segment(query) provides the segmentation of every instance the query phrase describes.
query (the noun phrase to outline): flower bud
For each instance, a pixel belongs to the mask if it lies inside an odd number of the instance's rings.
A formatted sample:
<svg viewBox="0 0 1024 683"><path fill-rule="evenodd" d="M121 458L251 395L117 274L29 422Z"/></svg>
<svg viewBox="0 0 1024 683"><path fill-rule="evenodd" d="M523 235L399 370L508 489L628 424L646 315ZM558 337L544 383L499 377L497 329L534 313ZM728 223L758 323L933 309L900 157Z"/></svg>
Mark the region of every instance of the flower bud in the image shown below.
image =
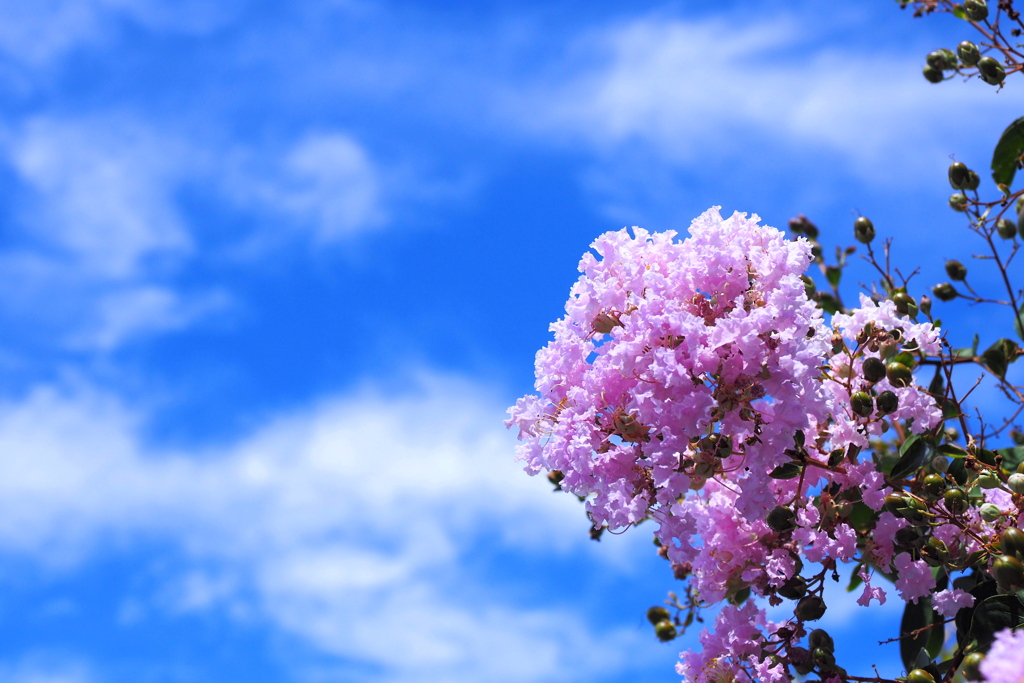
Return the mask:
<svg viewBox="0 0 1024 683"><path fill-rule="evenodd" d="M958 296L957 290L949 283L941 283L934 286L932 289L933 294L941 301L950 301Z"/></svg>
<svg viewBox="0 0 1024 683"><path fill-rule="evenodd" d="M969 170L965 189L972 191L977 190L980 184L980 178L978 174L973 170Z"/></svg>
<svg viewBox="0 0 1024 683"><path fill-rule="evenodd" d="M999 85L1005 78L1005 71L1002 65L992 57L985 56L980 59L978 65L979 74L981 75L982 80L991 85Z"/></svg>
<svg viewBox="0 0 1024 683"><path fill-rule="evenodd" d="M835 659L833 654L829 651L822 648L817 648L812 651L812 661L819 670L826 671L831 670L835 665Z"/></svg>
<svg viewBox="0 0 1024 683"><path fill-rule="evenodd" d="M1015 223L1005 218L997 220L996 227L996 231L999 236L1004 239L1013 239L1017 234L1017 227Z"/></svg>
<svg viewBox="0 0 1024 683"><path fill-rule="evenodd" d="M938 566L945 562L949 556L948 549L944 542L935 537L931 537L921 549L920 552L930 566Z"/></svg>
<svg viewBox="0 0 1024 683"><path fill-rule="evenodd" d="M955 515L963 514L967 507L967 497L963 490L957 487L951 487L943 495L944 504L947 510Z"/></svg>
<svg viewBox="0 0 1024 683"><path fill-rule="evenodd" d="M935 474L928 474L924 480L924 489L930 494L936 496L940 495L946 490L946 483L942 476Z"/></svg>
<svg viewBox="0 0 1024 683"><path fill-rule="evenodd" d="M985 469L979 473L977 481L979 486L984 489L994 489L999 487L1000 483L999 477L991 470Z"/></svg>
<svg viewBox="0 0 1024 683"><path fill-rule="evenodd" d="M966 196L962 192L958 192L951 195L948 200L948 204L954 211L961 212L966 212L968 201Z"/></svg>
<svg viewBox="0 0 1024 683"><path fill-rule="evenodd" d="M921 295L919 302L919 310L927 316L930 315L931 309L931 299L926 295Z"/></svg>
<svg viewBox="0 0 1024 683"><path fill-rule="evenodd" d="M963 162L954 162L949 166L948 173L948 177L951 187L956 190L961 190L966 189L969 169Z"/></svg>
<svg viewBox="0 0 1024 683"><path fill-rule="evenodd" d="M917 309L916 301L911 296L904 292L898 292L892 296L892 299L898 312L903 315L916 315Z"/></svg>
<svg viewBox="0 0 1024 683"><path fill-rule="evenodd" d="M933 458L931 462L931 466L936 472L943 473L947 472L949 465L949 460L944 456L940 455Z"/></svg>
<svg viewBox="0 0 1024 683"><path fill-rule="evenodd" d="M1009 476L1007 483L1010 489L1017 494L1024 494L1024 474L1014 473Z"/></svg>
<svg viewBox="0 0 1024 683"><path fill-rule="evenodd" d="M896 411L899 406L899 400L896 394L893 391L887 390L881 393L876 399L876 403L878 411L881 415L888 415Z"/></svg>
<svg viewBox="0 0 1024 683"><path fill-rule="evenodd" d="M832 653L835 649L833 640L829 634L823 629L813 629L808 636L808 642L809 646L812 650L817 649L822 649Z"/></svg>
<svg viewBox="0 0 1024 683"><path fill-rule="evenodd" d="M967 269L959 260L948 260L945 265L945 270L950 278L955 281L961 281L965 279L967 274Z"/></svg>
<svg viewBox="0 0 1024 683"><path fill-rule="evenodd" d="M944 49L940 49L929 53L926 57L926 64L929 66L939 70L946 70L955 68L956 64L956 57L951 51Z"/></svg>
<svg viewBox="0 0 1024 683"><path fill-rule="evenodd" d="M970 41L965 40L960 43L957 48L957 55L962 63L966 66L971 67L976 66L981 57L980 52L976 44Z"/></svg>
<svg viewBox="0 0 1024 683"><path fill-rule="evenodd" d="M796 528L796 515L791 509L781 506L776 506L768 515L766 521L770 528L777 532L782 533Z"/></svg>
<svg viewBox="0 0 1024 683"><path fill-rule="evenodd" d="M896 515L899 515L899 511L907 507L907 499L900 493L894 492L887 495L884 500L884 509Z"/></svg>
<svg viewBox="0 0 1024 683"><path fill-rule="evenodd" d="M984 21L988 16L988 8L985 0L965 0L963 7L964 11L969 19L977 22Z"/></svg>
<svg viewBox="0 0 1024 683"><path fill-rule="evenodd" d="M1013 556L1020 558L1024 557L1024 532L1017 528L1013 527L1008 527L1002 531L1000 538L1000 547L1003 554Z"/></svg>
<svg viewBox="0 0 1024 683"><path fill-rule="evenodd" d="M674 624L668 620L659 621L655 626L655 633L658 639L663 642L667 642L673 640L677 635L677 630Z"/></svg>
<svg viewBox="0 0 1024 683"><path fill-rule="evenodd" d="M663 621L670 621L670 615L667 609L661 606L653 606L647 610L646 616L652 625L656 625Z"/></svg>
<svg viewBox="0 0 1024 683"><path fill-rule="evenodd" d="M944 78L942 70L927 64L923 69L922 73L926 80L932 83L937 83L942 82Z"/></svg>
<svg viewBox="0 0 1024 683"><path fill-rule="evenodd" d="M934 677L928 672L922 669L913 669L907 676L906 683L936 683Z"/></svg>
<svg viewBox="0 0 1024 683"><path fill-rule="evenodd" d="M811 595L800 599L797 605L794 613L797 618L802 621L813 621L821 618L826 611L827 607L824 601L819 596Z"/></svg>
<svg viewBox="0 0 1024 683"><path fill-rule="evenodd" d="M872 383L876 383L885 377L886 370L884 362L880 359L875 357L868 357L864 359L862 366L862 374L865 380Z"/></svg>
<svg viewBox="0 0 1024 683"><path fill-rule="evenodd" d="M874 409L872 396L866 392L860 391L854 393L850 399L850 404L854 414L863 417L869 417L872 413Z"/></svg>
<svg viewBox="0 0 1024 683"><path fill-rule="evenodd" d="M793 600L797 600L803 597L806 593L807 588L805 579L801 576L795 575L776 590L778 594L785 598Z"/></svg>
<svg viewBox="0 0 1024 683"><path fill-rule="evenodd" d="M1002 512L999 507L991 503L983 503L979 509L979 513L983 520L990 522L995 522L1002 516Z"/></svg>
<svg viewBox="0 0 1024 683"><path fill-rule="evenodd" d="M1010 588L1014 588L1024 584L1024 564L1015 557L1004 555L1000 555L994 560L992 568L992 573L998 583L1001 587Z"/></svg>
<svg viewBox="0 0 1024 683"><path fill-rule="evenodd" d="M980 652L973 652L964 657L960 669L960 673L967 681L980 681L982 677L980 670L980 665L986 656Z"/></svg>
<svg viewBox="0 0 1024 683"><path fill-rule="evenodd" d="M861 216L856 219L854 225L854 235L857 240L865 245L869 243L875 238L875 229L872 222L868 218ZM941 79L941 71L940 73L940 81Z"/></svg>
<svg viewBox="0 0 1024 683"><path fill-rule="evenodd" d="M905 387L910 385L913 381L911 370L905 364L894 361L887 363L886 370L886 377L891 384L896 387Z"/></svg>

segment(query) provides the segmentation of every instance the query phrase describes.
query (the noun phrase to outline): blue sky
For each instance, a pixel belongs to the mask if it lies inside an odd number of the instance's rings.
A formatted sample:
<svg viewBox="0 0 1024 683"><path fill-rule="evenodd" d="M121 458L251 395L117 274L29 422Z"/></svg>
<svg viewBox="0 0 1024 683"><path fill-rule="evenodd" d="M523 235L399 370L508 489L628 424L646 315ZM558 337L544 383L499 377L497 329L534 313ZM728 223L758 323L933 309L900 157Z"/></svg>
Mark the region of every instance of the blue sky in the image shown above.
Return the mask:
<svg viewBox="0 0 1024 683"><path fill-rule="evenodd" d="M708 206L757 213L774 226L804 212L822 228L825 244L849 244L857 212L872 217L881 236L896 236L895 257L907 272L921 265L912 294L942 279L943 260L972 250L960 218L945 206L950 155L983 170L997 135L1021 111L1021 96L973 82L930 85L919 74L926 52L972 36L952 18L913 19L890 2L481 2L198 0L0 0L0 586L0 678L16 683L265 682L672 681L675 655L695 639L656 644L641 614L674 586L644 529L592 543L577 501L522 473L512 461L514 439L501 425L506 406L531 389L533 355L562 309L580 255L599 233L628 225L682 230ZM847 656L898 619L900 604L865 613L837 598L826 621L848 633ZM953 305L951 335L992 323L991 311ZM857 263L846 276L849 293L871 274ZM970 277L983 287L995 281L976 267ZM878 659L895 668L892 648Z"/></svg>

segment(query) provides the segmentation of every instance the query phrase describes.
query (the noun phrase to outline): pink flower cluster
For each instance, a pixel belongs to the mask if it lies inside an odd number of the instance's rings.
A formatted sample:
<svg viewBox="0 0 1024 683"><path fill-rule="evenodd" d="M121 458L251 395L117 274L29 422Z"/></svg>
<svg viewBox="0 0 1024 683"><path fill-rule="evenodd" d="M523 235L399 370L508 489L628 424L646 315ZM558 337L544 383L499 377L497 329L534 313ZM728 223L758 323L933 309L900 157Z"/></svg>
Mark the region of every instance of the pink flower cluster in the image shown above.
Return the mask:
<svg viewBox="0 0 1024 683"><path fill-rule="evenodd" d="M622 528L652 518L662 553L705 605L736 597L749 590L778 604L777 592L798 579L804 560L834 567L836 562L858 562L899 573L897 588L904 600L915 600L935 588L929 566L896 548L895 538L907 521L881 510L891 489L871 460L857 455L897 419L919 434L942 420L934 400L911 382L865 377L864 362L878 363L900 351L939 352L938 332L928 323L915 323L895 310L893 302L862 298L860 307L825 324L801 277L812 259L810 242L787 240L781 232L741 213L724 220L715 207L693 221L688 239L677 241L673 232L653 234L638 228L603 234L579 263L582 275L572 288L564 317L550 326L555 339L536 355L536 394L518 400L506 425L519 428L518 454L528 472L559 471L563 489L584 498L594 527ZM781 659L766 652L802 656L794 640L804 633L799 619L785 625L768 624L764 611L749 600L740 607L726 606L716 620L716 629L701 635L702 653L685 653L678 671L692 681L745 680L780 682L792 680ZM893 405L851 409L857 392L890 393ZM964 594L950 592L935 603L944 614L965 604ZM886 601L885 592L866 579L862 604ZM872 519L856 529L850 518L853 505L862 505Z"/></svg>

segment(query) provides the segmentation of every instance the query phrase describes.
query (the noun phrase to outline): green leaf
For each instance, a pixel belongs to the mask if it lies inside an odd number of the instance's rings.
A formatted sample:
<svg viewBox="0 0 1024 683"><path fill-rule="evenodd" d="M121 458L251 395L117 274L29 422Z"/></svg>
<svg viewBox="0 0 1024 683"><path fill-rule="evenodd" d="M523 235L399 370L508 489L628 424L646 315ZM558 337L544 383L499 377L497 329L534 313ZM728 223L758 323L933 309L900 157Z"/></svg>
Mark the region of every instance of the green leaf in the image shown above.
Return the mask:
<svg viewBox="0 0 1024 683"><path fill-rule="evenodd" d="M1021 325L1024 323L1024 304L1022 304L1015 315L1014 324L1015 329L1019 337L1024 341L1024 326Z"/></svg>
<svg viewBox="0 0 1024 683"><path fill-rule="evenodd" d="M942 371L942 366L937 366L935 373L928 387L928 392L934 395L939 396L943 395L945 391L945 377Z"/></svg>
<svg viewBox="0 0 1024 683"><path fill-rule="evenodd" d="M1018 348L1017 344L1011 340L1004 338L998 340L983 353L981 358L984 364L996 375L1001 378L1004 378L1009 364L1015 361L1017 357L1016 353Z"/></svg>
<svg viewBox="0 0 1024 683"><path fill-rule="evenodd" d="M858 501L853 504L847 520L848 524L856 531L866 531L874 526L879 514L861 501Z"/></svg>
<svg viewBox="0 0 1024 683"><path fill-rule="evenodd" d="M838 287L842 274L842 268L835 266L827 266L825 270L826 280L834 287Z"/></svg>
<svg viewBox="0 0 1024 683"><path fill-rule="evenodd" d="M964 463L964 459L955 459L949 464L947 472L957 483L958 485L963 486L967 483L969 476Z"/></svg>
<svg viewBox="0 0 1024 683"><path fill-rule="evenodd" d="M941 639L942 626L938 626L909 637L912 632L938 623L941 619L932 609L930 598L924 597L918 599L917 603L906 603L900 627L900 656L907 671L915 669L921 650L930 651L931 647L932 631L939 630Z"/></svg>
<svg viewBox="0 0 1024 683"><path fill-rule="evenodd" d="M992 176L996 184L1005 184L1008 188L1013 181L1017 168L1018 160L1024 151L1024 116L1014 121L1005 129L995 147L992 160Z"/></svg>
<svg viewBox="0 0 1024 683"><path fill-rule="evenodd" d="M972 625L975 612L982 602L993 596L997 595L998 589L995 581L990 580L979 583L968 592L975 598L975 606L959 610L955 616L956 634L958 645L962 648L972 640Z"/></svg>
<svg viewBox="0 0 1024 683"><path fill-rule="evenodd" d="M926 439L914 435L906 441L900 450L901 457L890 473L890 479L901 479L915 473L934 456L936 451L935 446Z"/></svg>
<svg viewBox="0 0 1024 683"><path fill-rule="evenodd" d="M772 470L769 474L770 477L776 479L791 479L797 477L802 472L802 467L800 464L793 462L789 462L779 466Z"/></svg>
<svg viewBox="0 0 1024 683"><path fill-rule="evenodd" d="M846 589L846 592L852 592L858 588L863 582L863 580L859 574L860 570L863 566L863 563L860 563L854 567L849 583Z"/></svg>
<svg viewBox="0 0 1024 683"><path fill-rule="evenodd" d="M953 443L946 443L939 446L937 450L942 454L955 458L964 458L967 454L965 450L959 446Z"/></svg>
<svg viewBox="0 0 1024 683"><path fill-rule="evenodd" d="M971 635L978 643L980 647L986 649L994 639L996 633L1007 628L1016 628L1024 623L1024 607L1016 595L996 595L986 599L975 607L971 625Z"/></svg>
<svg viewBox="0 0 1024 683"><path fill-rule="evenodd" d="M1016 447L1009 447L996 450L996 453L1002 456L1002 468L1010 472L1014 472L1018 466L1024 461L1024 447L1018 446Z"/></svg>

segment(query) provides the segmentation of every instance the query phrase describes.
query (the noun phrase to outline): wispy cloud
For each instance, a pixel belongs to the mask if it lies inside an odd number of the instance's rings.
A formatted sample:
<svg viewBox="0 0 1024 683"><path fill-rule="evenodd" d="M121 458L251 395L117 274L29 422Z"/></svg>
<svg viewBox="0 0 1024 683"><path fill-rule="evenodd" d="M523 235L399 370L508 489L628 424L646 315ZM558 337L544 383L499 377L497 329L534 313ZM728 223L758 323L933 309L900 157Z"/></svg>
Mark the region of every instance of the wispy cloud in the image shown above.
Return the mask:
<svg viewBox="0 0 1024 683"><path fill-rule="evenodd" d="M392 397L369 389L321 403L310 410L279 418L237 443L189 455L152 451L139 438L142 416L102 393L43 390L0 408L0 547L64 571L111 547L103 539L150 539L175 547L188 559L180 579L167 585L162 596L135 596L124 618L143 619L147 609L253 611L323 652L376 667L379 672L366 680L546 681L569 672L594 678L630 667L628 651L653 645L634 629L593 632L578 615L549 596L526 605L502 596L501 575L483 572L467 559L481 553L562 553L587 547L579 505L569 496L553 496L543 482L528 479L511 461L511 442L501 429L499 404L479 388L463 381L432 377L417 389Z"/></svg>

